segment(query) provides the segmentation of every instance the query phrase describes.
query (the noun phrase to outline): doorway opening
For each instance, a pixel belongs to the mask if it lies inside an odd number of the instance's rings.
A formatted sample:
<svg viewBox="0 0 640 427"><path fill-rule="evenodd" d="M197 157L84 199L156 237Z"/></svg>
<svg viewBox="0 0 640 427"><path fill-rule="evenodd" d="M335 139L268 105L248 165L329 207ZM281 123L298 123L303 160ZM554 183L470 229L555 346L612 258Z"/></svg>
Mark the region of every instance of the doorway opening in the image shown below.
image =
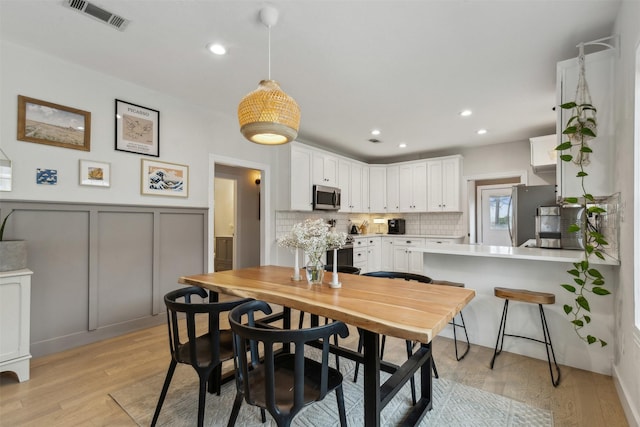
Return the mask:
<svg viewBox="0 0 640 427"><path fill-rule="evenodd" d="M484 245L507 246L511 246L511 240L509 231L510 223L509 209L511 202L512 185L500 184L495 184L491 185L476 185L477 211L477 229L478 231L477 242Z"/></svg>
<svg viewBox="0 0 640 427"><path fill-rule="evenodd" d="M469 237L469 244L477 244L510 246L508 207L512 186L520 184L527 184L527 171L514 171L493 175L471 176L465 178L467 183L467 190Z"/></svg>
<svg viewBox="0 0 640 427"><path fill-rule="evenodd" d="M214 225L213 229L214 251L213 257L214 271L218 271L256 266L260 265L260 231L261 227L260 218L260 195L261 171L249 168L239 167L220 164L215 164L214 185Z"/></svg>

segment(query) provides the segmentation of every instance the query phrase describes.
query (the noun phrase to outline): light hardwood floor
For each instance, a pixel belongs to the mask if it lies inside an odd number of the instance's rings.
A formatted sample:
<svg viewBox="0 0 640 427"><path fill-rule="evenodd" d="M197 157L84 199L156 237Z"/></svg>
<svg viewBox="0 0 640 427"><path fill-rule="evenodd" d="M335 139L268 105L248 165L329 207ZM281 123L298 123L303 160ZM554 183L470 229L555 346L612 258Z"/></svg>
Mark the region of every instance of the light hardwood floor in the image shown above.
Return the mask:
<svg viewBox="0 0 640 427"><path fill-rule="evenodd" d="M169 361L166 325L162 325L48 356L33 359L31 363L31 380L19 384L12 373L0 374L0 426L135 426L135 422L110 398L109 393L153 375L166 372ZM611 377L562 366L562 381L558 388L551 387L547 362L505 352L497 359L494 370L488 369L493 349L472 345L470 353L460 363L455 360L452 340L438 337L434 340L434 354L440 376L552 411L556 426L628 426ZM405 358L404 341L388 338L385 360L400 361ZM358 334L352 329L350 337L340 343L355 349Z"/></svg>

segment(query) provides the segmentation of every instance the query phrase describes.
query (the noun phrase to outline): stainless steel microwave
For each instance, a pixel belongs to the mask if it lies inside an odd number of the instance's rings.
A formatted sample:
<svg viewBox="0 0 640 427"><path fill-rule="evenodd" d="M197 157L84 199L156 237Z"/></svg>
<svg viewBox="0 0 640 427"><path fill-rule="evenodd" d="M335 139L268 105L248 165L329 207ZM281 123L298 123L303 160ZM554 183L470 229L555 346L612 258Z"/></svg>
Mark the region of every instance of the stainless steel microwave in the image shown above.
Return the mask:
<svg viewBox="0 0 640 427"><path fill-rule="evenodd" d="M341 190L338 188L319 185L313 185L313 210L339 210L341 202Z"/></svg>

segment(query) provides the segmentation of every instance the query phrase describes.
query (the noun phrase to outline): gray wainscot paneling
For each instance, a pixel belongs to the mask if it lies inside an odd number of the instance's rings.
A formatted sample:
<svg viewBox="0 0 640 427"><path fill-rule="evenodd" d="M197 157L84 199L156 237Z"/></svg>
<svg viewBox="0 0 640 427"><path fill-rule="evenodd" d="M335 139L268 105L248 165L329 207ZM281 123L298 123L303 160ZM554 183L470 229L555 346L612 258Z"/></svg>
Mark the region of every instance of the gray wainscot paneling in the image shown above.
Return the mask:
<svg viewBox="0 0 640 427"><path fill-rule="evenodd" d="M179 276L205 272L207 267L207 209L146 206L131 206L15 201L0 201L0 213L2 218L11 211L15 211L6 226L5 239L27 240L28 268L33 270L31 300L31 351L33 356L41 356L165 322L163 297L167 292L180 286L177 282Z"/></svg>

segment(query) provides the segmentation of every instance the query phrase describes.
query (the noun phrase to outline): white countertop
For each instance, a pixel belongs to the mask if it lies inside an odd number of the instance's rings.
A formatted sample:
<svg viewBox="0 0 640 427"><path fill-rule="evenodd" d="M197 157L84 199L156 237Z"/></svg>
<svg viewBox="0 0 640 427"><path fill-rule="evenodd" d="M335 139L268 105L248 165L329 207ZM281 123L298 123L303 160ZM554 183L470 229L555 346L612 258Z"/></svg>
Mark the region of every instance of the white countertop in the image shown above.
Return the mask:
<svg viewBox="0 0 640 427"><path fill-rule="evenodd" d="M458 244L450 244L444 245L432 243L428 243L423 247L410 248L412 252L420 252L438 254L444 254L466 256L503 258L558 262L577 262L582 260L583 252L579 250L552 249L482 245ZM604 261L592 255L589 260L591 264L613 265L619 265L620 261L606 255Z"/></svg>
<svg viewBox="0 0 640 427"><path fill-rule="evenodd" d="M436 235L414 234L387 234L370 233L366 234L349 234L355 238L380 237L405 238L417 238L440 239L464 239L465 235Z"/></svg>

